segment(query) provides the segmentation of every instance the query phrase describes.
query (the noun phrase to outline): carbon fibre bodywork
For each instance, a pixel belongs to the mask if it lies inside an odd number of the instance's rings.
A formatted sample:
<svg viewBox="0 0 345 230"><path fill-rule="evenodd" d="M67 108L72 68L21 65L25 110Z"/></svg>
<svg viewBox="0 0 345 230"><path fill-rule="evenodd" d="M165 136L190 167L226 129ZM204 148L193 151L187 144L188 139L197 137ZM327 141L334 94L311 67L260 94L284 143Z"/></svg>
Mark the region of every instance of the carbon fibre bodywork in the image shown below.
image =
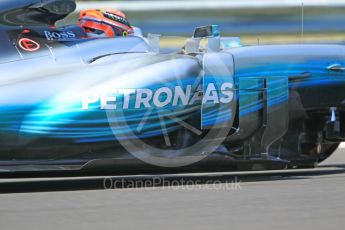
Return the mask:
<svg viewBox="0 0 345 230"><path fill-rule="evenodd" d="M59 1L26 1L7 1L1 2L0 65L2 72L0 80L0 170L7 171L86 170L123 170L131 172L176 171L236 170L247 169L252 170L312 166L330 156L345 139L345 115L344 111L345 89L345 47L340 45L281 45L226 48L215 50L211 49L194 52L185 51L175 54L157 54L147 39L139 37L104 39L86 39L83 31L79 27L51 28L47 26L74 10L72 0L66 6ZM209 43L221 41L221 37L209 38ZM51 9L59 9L59 4L64 7L51 13ZM36 17L42 13L48 17Z"/></svg>

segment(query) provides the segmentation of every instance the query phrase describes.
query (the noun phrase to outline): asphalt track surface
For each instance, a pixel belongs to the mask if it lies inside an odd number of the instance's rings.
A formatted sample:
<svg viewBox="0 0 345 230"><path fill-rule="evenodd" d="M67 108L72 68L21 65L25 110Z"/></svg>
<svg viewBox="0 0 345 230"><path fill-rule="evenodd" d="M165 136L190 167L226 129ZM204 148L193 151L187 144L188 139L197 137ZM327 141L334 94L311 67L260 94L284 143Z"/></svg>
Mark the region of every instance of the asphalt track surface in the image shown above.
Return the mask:
<svg viewBox="0 0 345 230"><path fill-rule="evenodd" d="M108 177L68 178L0 179L0 217L0 230L19 229L30 229L34 230L47 229L107 229L148 229L152 230L157 229L237 229L305 229L318 230L345 229L345 149L342 149L318 169L268 172L249 172L195 175L195 174L151 177L147 176L127 177ZM108 188L112 185L113 189L103 189L104 185ZM143 183L153 183L143 187ZM132 189L134 181L136 187Z"/></svg>

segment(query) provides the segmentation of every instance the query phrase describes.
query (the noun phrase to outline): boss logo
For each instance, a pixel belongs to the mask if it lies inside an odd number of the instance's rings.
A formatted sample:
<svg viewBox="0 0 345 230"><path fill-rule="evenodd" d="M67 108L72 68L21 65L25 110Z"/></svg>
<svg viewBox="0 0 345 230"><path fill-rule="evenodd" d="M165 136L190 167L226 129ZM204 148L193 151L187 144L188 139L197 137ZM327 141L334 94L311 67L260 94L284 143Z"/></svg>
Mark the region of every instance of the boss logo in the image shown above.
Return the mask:
<svg viewBox="0 0 345 230"><path fill-rule="evenodd" d="M67 40L71 39L76 38L76 36L74 32L70 31L44 31L44 33L46 37L46 39L50 41L57 40Z"/></svg>

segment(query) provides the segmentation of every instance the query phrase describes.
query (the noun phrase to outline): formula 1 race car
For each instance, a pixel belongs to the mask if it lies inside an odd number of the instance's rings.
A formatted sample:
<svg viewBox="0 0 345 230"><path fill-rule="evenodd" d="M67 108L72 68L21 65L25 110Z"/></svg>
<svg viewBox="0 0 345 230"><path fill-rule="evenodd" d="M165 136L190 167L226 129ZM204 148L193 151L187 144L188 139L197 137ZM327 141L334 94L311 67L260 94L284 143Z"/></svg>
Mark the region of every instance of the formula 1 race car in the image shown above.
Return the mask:
<svg viewBox="0 0 345 230"><path fill-rule="evenodd" d="M79 170L111 170L131 173L146 172L162 172L260 170L313 167L331 156L345 138L345 45L314 45L306 44L288 45L242 46L238 38L221 37L217 25L196 28L193 35L179 52L172 54L159 53L159 36L150 35L146 38L139 36L87 39L83 30L77 26L58 28L51 26L75 10L76 4L71 0L2 0L0 4L0 63L1 69L0 88L0 172Z"/></svg>

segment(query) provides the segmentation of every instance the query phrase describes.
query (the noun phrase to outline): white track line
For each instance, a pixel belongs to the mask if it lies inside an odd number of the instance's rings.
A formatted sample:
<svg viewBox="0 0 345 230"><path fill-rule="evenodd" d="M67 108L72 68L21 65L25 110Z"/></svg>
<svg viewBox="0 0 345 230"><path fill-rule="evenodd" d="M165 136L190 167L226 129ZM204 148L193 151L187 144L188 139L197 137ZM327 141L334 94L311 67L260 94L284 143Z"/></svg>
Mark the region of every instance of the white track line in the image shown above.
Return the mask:
<svg viewBox="0 0 345 230"><path fill-rule="evenodd" d="M127 11L142 11L175 10L206 10L227 9L250 8L264 8L287 7L297 7L302 5L302 0L264 0L266 1L258 0L213 0L197 1L193 0L185 1L180 0L164 1L156 0L158 1L149 1L118 1L96 2L79 2L77 10L91 9L98 8L116 8ZM308 7L309 6L315 7L316 6L330 6L334 7L345 6L345 0L304 0L304 5Z"/></svg>

